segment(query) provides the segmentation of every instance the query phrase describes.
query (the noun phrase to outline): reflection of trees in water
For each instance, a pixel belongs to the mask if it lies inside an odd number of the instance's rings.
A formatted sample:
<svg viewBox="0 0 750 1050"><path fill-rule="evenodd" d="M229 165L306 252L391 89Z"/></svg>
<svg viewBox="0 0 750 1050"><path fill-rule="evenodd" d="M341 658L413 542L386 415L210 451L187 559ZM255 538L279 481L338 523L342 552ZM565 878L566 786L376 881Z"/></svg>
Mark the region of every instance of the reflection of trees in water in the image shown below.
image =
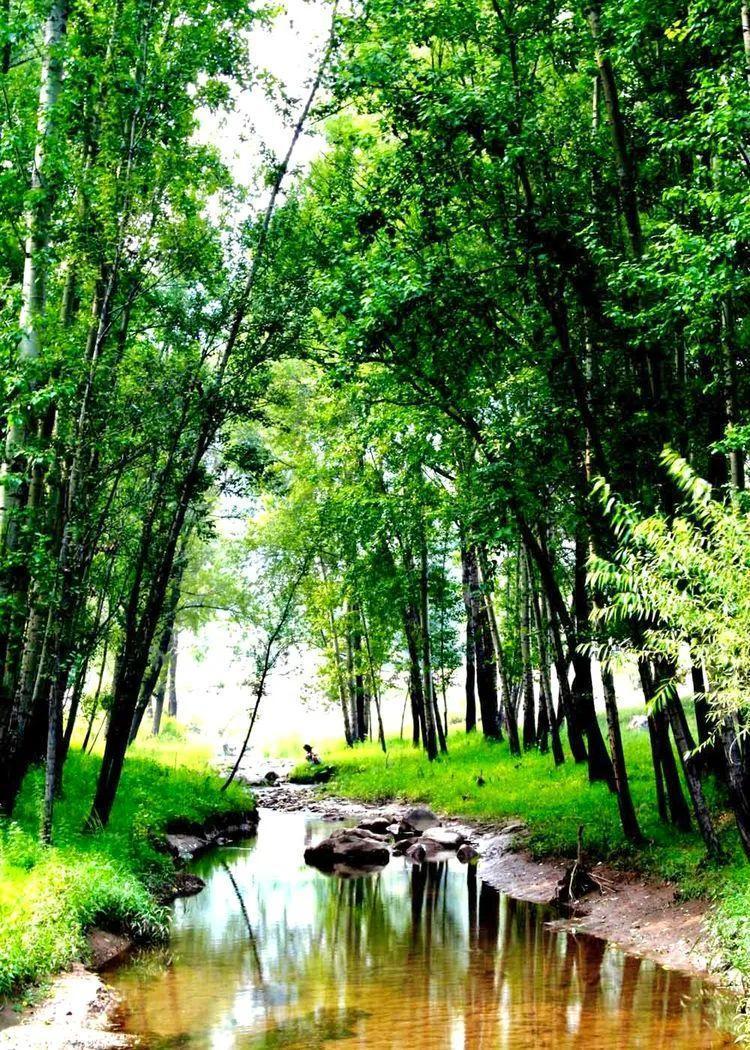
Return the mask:
<svg viewBox="0 0 750 1050"><path fill-rule="evenodd" d="M204 1032L206 1041L231 1018L255 1032L268 1032L269 1045L292 1045L301 1032L311 1045L340 1020L346 1032L355 1027L357 1041L377 1049L404 1045L406 1030L410 1046L436 1049L463 1044L465 1050L504 1047L574 1047L584 1035L587 1045L631 1046L669 1039L684 1048L716 1045L702 1038L701 1023L707 1020L705 1006L683 1010L683 999L692 991L689 980L605 950L604 943L550 929L544 909L505 898L479 879L474 865L458 870L445 864L416 865L365 878L345 880L308 875L298 883L255 871L252 864L221 862L212 868L211 898L177 941L182 958L176 967L167 967L158 982L159 1008L169 1014L173 1032ZM128 1004L146 1019L154 1013L154 980L128 994Z"/></svg>

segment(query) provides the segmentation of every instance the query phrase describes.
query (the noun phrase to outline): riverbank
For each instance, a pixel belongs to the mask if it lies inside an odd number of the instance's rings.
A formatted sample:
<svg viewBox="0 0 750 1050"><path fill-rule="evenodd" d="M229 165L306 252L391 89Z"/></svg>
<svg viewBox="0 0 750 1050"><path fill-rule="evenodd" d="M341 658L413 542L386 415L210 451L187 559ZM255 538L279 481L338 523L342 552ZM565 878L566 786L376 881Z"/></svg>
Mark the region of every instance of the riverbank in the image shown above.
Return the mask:
<svg viewBox="0 0 750 1050"><path fill-rule="evenodd" d="M126 942L149 943L166 938L169 918L164 902L183 890L175 878L175 855L179 853L179 839L169 848L167 833L171 830L182 836L204 837L206 846L222 837L248 833L247 821L255 815L254 801L246 788L236 785L222 794L220 778L208 767L209 753L179 740L135 746L130 753L109 827L95 834L84 834L82 830L97 774L100 759L73 751L65 767L64 797L56 807L53 846L45 849L37 843L42 790L41 774L33 773L27 778L12 821L0 821L0 1000L14 1000L17 1007L26 990L77 962L89 962L95 949L86 936L94 927L110 935L115 950L118 937Z"/></svg>
<svg viewBox="0 0 750 1050"><path fill-rule="evenodd" d="M619 897L624 920L612 926L595 908L587 928L634 950L645 935L637 911L649 901L659 902L651 924L654 942L670 939L668 924L680 918L667 909L669 923L659 920L660 905L671 897L687 918L685 944L694 936L706 965L748 996L750 989L750 869L741 851L731 819L723 812L722 800L713 783L706 785L718 817L722 845L728 858L723 865L708 861L697 833L680 833L660 822L656 811L648 734L627 728L627 714L622 721L631 790L645 843L636 848L623 837L615 798L604 785L587 783L586 769L569 762L556 769L550 756L529 751L521 759L510 755L506 744L489 743L478 734L455 733L449 740L449 755L432 763L405 741L391 741L386 756L376 744L362 744L353 749L338 746L320 748L324 761L335 767L335 777L318 790L323 801L336 796L381 805L397 800L426 803L438 812L477 823L497 825L522 820L525 830L522 854L533 867L520 870L512 885L498 887L523 897L523 886L535 871L546 871L552 880L562 865L576 854L578 826L584 825L585 858L589 866L601 865L608 879L629 892ZM292 781L303 782L309 778L310 767L299 766L292 775ZM651 888L636 892L632 888L635 881ZM626 912L634 918L629 933Z"/></svg>

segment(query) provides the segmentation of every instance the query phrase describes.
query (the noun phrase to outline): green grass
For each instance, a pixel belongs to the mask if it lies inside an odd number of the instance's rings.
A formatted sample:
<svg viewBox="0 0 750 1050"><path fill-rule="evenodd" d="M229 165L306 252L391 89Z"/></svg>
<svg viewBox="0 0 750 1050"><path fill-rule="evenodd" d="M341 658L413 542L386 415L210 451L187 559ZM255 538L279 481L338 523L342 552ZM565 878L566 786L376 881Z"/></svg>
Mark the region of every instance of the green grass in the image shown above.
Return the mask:
<svg viewBox="0 0 750 1050"><path fill-rule="evenodd" d="M320 791L379 803L396 799L427 803L440 812L491 822L519 818L529 827L529 846L535 855L574 855L579 823L585 826L585 849L591 861L601 860L674 882L681 897L706 896L713 902L712 931L724 959L747 976L750 989L750 867L744 857L733 824L713 783L707 784L727 858L723 865L708 861L697 833L683 834L658 821L648 733L626 729L631 712L622 712L623 731L631 790L646 844L636 849L625 840L620 825L615 797L602 784L588 784L586 769L569 761L556 770L550 756L532 752L513 759L505 743L489 743L479 734L453 733L449 740L449 754L432 763L408 742L392 740L385 756L376 744L367 743L350 749L337 744L317 748L324 762L336 765L336 777ZM292 777L302 783L309 778L310 766L300 765ZM480 774L485 783L481 787L476 783Z"/></svg>
<svg viewBox="0 0 750 1050"><path fill-rule="evenodd" d="M144 942L165 937L167 912L157 904L152 893L171 871L172 860L157 848L159 838L170 821L181 818L200 822L220 812L247 809L253 801L240 786L220 794L221 780L207 768L208 752L179 740L179 734L170 734L170 740L135 746L129 754L109 827L93 835L81 832L92 798L100 760L97 756L84 756L74 747L65 768L64 799L57 804L52 848L41 847L38 842L43 783L41 771L33 771L27 778L12 821L0 821L0 997L17 995L24 987L86 956L85 930L95 925L127 933Z"/></svg>

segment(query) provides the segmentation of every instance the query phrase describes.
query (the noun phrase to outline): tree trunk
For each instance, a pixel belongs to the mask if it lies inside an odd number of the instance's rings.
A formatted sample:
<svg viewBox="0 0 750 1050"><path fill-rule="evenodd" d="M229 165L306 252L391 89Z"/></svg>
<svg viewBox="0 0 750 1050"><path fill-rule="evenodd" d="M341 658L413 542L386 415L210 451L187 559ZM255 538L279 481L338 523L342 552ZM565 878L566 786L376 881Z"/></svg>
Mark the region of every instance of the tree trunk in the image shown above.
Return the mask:
<svg viewBox="0 0 750 1050"><path fill-rule="evenodd" d="M430 761L437 757L438 751L435 717L437 703L433 688L432 676L429 607L428 555L424 524L423 522L420 549L420 620L422 647L422 669L426 735L425 740L427 753Z"/></svg>
<svg viewBox="0 0 750 1050"><path fill-rule="evenodd" d="M750 780L747 769L747 763L743 757L741 743L733 721L728 715L722 721L719 727L719 733L725 757L730 800L736 821L741 843L746 856L750 859Z"/></svg>
<svg viewBox="0 0 750 1050"><path fill-rule="evenodd" d="M564 763L564 755L553 705L550 672L550 664L547 645L549 634L549 626L545 618L539 596L532 582L531 593L532 605L538 640L538 647L540 656L541 694L542 705L546 712L546 720L552 740L552 749L555 766ZM527 560L527 569L530 575L530 560Z"/></svg>
<svg viewBox="0 0 750 1050"><path fill-rule="evenodd" d="M654 709L652 702L656 691L653 675L650 667L644 660L639 660L639 671L647 707L651 709L649 713L649 723L653 762L655 771L657 790L657 801L661 818L666 820L668 807L669 817L672 823L682 831L689 831L692 825L689 810L683 792L669 737L669 727L666 713L662 705Z"/></svg>
<svg viewBox="0 0 750 1050"><path fill-rule="evenodd" d="M404 628L409 658L410 692L411 698L413 725L413 744L418 747L421 739L424 743L425 749L428 749L428 741L425 714L425 701L419 651L420 633L420 620L419 613L412 603L408 603L404 611Z"/></svg>
<svg viewBox="0 0 750 1050"><path fill-rule="evenodd" d="M498 738L497 715L497 689L490 631L480 578L476 547L471 546L467 548L468 572L472 614L472 633L474 638L476 658L476 680L483 732L486 737L493 739Z"/></svg>
<svg viewBox="0 0 750 1050"><path fill-rule="evenodd" d="M167 664L164 663L161 669L158 684L153 696L154 706L152 729L152 736L158 736L160 732L166 692Z"/></svg>
<svg viewBox="0 0 750 1050"><path fill-rule="evenodd" d="M618 90L611 61L606 53L600 21L598 0L593 0L586 12L595 48L595 56L614 148L623 213L633 255L638 258L642 254L643 242L637 195L635 165L629 149L625 127L620 107Z"/></svg>
<svg viewBox="0 0 750 1050"><path fill-rule="evenodd" d="M605 702L609 738L616 783L619 813L624 834L632 842L642 842L642 837L631 795L624 753L613 674L602 665L600 669Z"/></svg>
<svg viewBox="0 0 750 1050"><path fill-rule="evenodd" d="M502 643L496 615L492 592L492 572L486 549L482 546L478 546L478 553L482 587L490 629L490 633L500 685L501 700L498 721L498 738L502 739L501 728L504 719L507 729L511 754L520 754L520 746L517 723L513 706L511 702L510 688Z"/></svg>
<svg viewBox="0 0 750 1050"><path fill-rule="evenodd" d="M178 711L178 702L176 682L178 654L178 646L179 630L174 628L172 634L169 657L168 682L168 716L176 719Z"/></svg>
<svg viewBox="0 0 750 1050"><path fill-rule="evenodd" d="M473 629L473 621L467 551L463 544L461 550L462 578L462 592L465 612L466 634L465 659L466 674L465 683L465 717L466 733L472 732L476 727L476 688L475 645Z"/></svg>
<svg viewBox="0 0 750 1050"><path fill-rule="evenodd" d="M533 672L531 659L529 610L530 606L528 565L523 549L519 556L519 632L522 667L523 697L523 748L528 750L536 746L536 723Z"/></svg>

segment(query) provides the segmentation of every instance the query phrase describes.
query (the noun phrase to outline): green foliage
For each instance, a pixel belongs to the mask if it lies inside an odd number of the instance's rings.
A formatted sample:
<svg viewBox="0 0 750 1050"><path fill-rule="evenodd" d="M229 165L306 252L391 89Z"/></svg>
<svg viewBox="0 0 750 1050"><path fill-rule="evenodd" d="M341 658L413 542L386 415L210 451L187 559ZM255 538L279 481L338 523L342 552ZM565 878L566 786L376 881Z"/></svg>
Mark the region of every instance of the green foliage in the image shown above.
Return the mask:
<svg viewBox="0 0 750 1050"><path fill-rule="evenodd" d="M25 984L38 980L86 956L85 931L94 925L126 934L140 941L162 940L168 932L167 913L151 895L172 869L172 859L155 847L168 822L180 818L200 822L217 813L245 810L254 803L247 793L234 785L227 793L220 793L221 780L206 766L206 754L202 750L160 741L137 747L129 761L111 823L105 831L90 835L81 831L100 760L73 751L65 769L65 797L55 809L54 848L40 847L37 841L42 784L38 771L27 777L14 821L0 821L0 997L16 994Z"/></svg>
<svg viewBox="0 0 750 1050"><path fill-rule="evenodd" d="M688 649L693 662L706 670L710 686L709 700L717 722L725 715L747 716L750 681L750 525L743 493L715 500L710 485L698 476L681 457L666 451L663 458L670 476L686 501L679 514L639 517L637 509L618 501L602 483L599 492L622 545L612 561L593 557L589 569L590 584L605 598L596 618L608 628L635 618L644 625L643 637L632 645L645 658L661 656L677 664Z"/></svg>

